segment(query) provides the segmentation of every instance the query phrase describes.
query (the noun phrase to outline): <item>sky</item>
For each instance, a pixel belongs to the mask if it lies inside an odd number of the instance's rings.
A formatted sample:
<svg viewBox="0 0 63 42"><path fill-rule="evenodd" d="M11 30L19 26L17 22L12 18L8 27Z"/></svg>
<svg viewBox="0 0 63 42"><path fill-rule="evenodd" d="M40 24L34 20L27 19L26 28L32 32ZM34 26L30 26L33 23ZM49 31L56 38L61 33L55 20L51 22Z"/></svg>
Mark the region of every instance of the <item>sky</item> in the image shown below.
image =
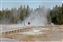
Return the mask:
<svg viewBox="0 0 63 42"><path fill-rule="evenodd" d="M42 8L44 6L50 8L54 7L56 5L61 5L63 2L63 0L0 0L0 11L3 7L4 9L9 8L9 9L12 8L18 8L22 5L29 5L31 7L29 8L34 8L34 9L39 7L39 4Z"/></svg>

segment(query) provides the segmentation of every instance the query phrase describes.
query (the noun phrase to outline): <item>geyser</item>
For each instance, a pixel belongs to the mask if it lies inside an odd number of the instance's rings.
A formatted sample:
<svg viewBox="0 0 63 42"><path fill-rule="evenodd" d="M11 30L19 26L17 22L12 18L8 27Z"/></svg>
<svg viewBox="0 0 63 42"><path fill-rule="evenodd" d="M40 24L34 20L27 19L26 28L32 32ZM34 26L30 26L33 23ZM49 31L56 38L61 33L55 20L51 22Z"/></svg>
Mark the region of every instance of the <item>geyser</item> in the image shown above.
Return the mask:
<svg viewBox="0 0 63 42"><path fill-rule="evenodd" d="M24 26L44 26L48 24L47 18L48 10L47 8L41 8L41 7L36 9L30 13L29 17L26 18L23 22Z"/></svg>

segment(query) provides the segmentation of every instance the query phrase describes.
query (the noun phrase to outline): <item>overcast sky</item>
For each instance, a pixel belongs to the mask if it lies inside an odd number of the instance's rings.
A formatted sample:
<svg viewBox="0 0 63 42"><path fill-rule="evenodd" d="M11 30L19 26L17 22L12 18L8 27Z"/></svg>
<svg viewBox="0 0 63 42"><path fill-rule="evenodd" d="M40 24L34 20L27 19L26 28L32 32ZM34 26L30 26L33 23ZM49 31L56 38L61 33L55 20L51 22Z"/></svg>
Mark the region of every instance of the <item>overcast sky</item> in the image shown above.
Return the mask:
<svg viewBox="0 0 63 42"><path fill-rule="evenodd" d="M38 5L43 6L50 8L54 7L56 5L61 5L63 1L61 0L0 0L0 9L5 8L17 8L21 5L28 5L32 8L36 8L40 6Z"/></svg>

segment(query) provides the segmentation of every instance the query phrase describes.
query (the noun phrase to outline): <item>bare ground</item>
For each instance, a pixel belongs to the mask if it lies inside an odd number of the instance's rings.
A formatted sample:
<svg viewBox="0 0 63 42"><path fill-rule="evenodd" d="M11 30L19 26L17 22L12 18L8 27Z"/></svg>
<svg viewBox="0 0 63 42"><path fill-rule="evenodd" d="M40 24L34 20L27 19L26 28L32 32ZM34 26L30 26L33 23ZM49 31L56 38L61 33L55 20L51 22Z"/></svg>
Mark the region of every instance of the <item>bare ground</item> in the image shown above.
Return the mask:
<svg viewBox="0 0 63 42"><path fill-rule="evenodd" d="M52 26L48 27L45 27L49 29L48 30L44 30L45 33L46 32L45 34L34 35L30 35L18 34L20 33L16 32L17 33L13 32L9 34L4 34L3 32L1 36L0 34L0 38L6 38L15 39L21 41L58 41L62 42L63 40L63 26L51 27ZM24 29L21 31L25 32L31 30L33 29L26 29L28 30ZM43 31L42 29L40 32L44 32Z"/></svg>

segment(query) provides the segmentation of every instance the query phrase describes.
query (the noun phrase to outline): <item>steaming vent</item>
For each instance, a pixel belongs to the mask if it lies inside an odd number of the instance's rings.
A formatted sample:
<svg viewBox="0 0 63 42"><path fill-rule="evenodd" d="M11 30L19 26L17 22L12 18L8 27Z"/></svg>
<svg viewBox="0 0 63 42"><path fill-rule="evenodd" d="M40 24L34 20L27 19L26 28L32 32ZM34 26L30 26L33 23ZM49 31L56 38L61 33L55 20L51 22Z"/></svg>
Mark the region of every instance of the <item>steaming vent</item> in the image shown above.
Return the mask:
<svg viewBox="0 0 63 42"><path fill-rule="evenodd" d="M23 22L24 25L27 26L43 26L47 25L48 21L47 20L48 9L46 8L38 8L36 9L30 13L29 17L26 18Z"/></svg>

